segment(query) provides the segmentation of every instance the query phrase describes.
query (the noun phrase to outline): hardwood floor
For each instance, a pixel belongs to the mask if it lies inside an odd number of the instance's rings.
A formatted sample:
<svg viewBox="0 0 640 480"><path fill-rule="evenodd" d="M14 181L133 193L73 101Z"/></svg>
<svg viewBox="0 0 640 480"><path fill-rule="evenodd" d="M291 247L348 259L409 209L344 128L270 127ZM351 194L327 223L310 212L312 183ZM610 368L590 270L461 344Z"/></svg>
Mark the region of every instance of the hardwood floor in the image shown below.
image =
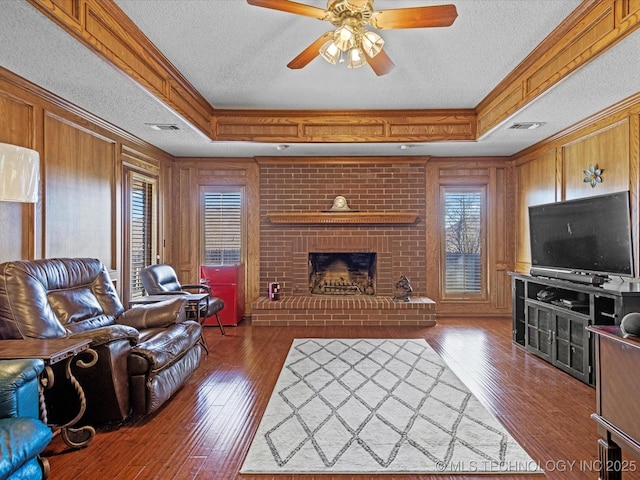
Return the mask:
<svg viewBox="0 0 640 480"><path fill-rule="evenodd" d="M205 333L211 353L183 388L156 414L148 417L131 419L121 425L100 428L93 442L85 449L70 451L58 436L44 452L51 462L51 480L92 479L144 480L157 479L284 480L319 479L323 480L410 479L459 480L477 478L473 476L375 475L239 475L239 470L293 339L304 337L343 338L425 338L484 405L497 416L511 433L546 472L546 479L568 480L597 479L597 437L595 423L589 418L595 407L595 390L511 344L511 322L506 319L440 319L436 327L254 327L246 323L227 329L227 336L221 337L218 328L207 328ZM503 474L494 476L502 480L516 478L541 478L530 475L519 477ZM625 472L623 479L640 479L640 473ZM633 468L640 469L640 461L626 458Z"/></svg>

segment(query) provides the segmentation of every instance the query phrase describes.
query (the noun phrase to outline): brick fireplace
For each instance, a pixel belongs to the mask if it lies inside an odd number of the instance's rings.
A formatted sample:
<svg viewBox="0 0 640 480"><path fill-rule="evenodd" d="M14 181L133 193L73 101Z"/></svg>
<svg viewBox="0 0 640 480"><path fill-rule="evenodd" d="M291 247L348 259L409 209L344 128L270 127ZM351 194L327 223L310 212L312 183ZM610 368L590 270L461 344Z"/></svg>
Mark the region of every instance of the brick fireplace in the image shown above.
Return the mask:
<svg viewBox="0 0 640 480"><path fill-rule="evenodd" d="M435 324L435 303L419 295L426 289L425 166L425 159L405 159L303 159L259 158L261 179L260 204L261 297L252 304L252 323L258 325L306 324L311 325L349 324L353 325L410 324ZM375 260L375 276L372 295L350 292L324 295L310 294L310 254L371 254ZM410 279L414 293L414 301L409 303L392 301L396 283L402 274ZM319 213L328 210L337 194L346 197L351 208L358 211L350 214ZM281 301L271 302L266 299L268 282L281 283ZM333 274L329 281L337 284L352 283ZM415 215L402 215L409 211Z"/></svg>

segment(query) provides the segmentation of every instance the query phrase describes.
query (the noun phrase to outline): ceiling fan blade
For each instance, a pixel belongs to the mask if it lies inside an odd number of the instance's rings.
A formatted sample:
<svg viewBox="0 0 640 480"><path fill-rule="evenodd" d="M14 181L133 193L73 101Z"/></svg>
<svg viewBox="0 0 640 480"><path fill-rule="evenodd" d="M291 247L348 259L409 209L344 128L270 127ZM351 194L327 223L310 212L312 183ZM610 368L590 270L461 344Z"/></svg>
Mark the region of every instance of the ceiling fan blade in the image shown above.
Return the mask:
<svg viewBox="0 0 640 480"><path fill-rule="evenodd" d="M322 20L326 18L328 14L326 10L319 8L287 0L247 0L247 4L286 12L310 17Z"/></svg>
<svg viewBox="0 0 640 480"><path fill-rule="evenodd" d="M333 31L329 31L324 34L316 40L304 50L287 65L288 68L293 69L300 69L304 67L310 63L315 57L319 55L319 50L327 41L333 37Z"/></svg>
<svg viewBox="0 0 640 480"><path fill-rule="evenodd" d="M441 5L439 6L430 6L399 9L382 10L374 13L370 21L370 25L377 29L404 29L411 28L442 27L451 26L457 17L457 11L455 5Z"/></svg>
<svg viewBox="0 0 640 480"><path fill-rule="evenodd" d="M379 53L372 58L365 54L364 57L376 74L376 75L381 76L386 74L390 72L395 66L390 58L383 49Z"/></svg>

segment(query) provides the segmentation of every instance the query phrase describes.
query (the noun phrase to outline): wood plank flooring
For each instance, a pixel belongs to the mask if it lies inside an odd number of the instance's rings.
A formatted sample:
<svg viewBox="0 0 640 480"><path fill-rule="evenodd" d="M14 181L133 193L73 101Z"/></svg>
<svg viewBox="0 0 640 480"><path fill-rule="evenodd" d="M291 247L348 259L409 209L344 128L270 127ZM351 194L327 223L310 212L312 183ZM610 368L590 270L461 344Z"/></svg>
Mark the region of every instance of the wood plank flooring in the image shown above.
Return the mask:
<svg viewBox="0 0 640 480"><path fill-rule="evenodd" d="M597 437L595 423L589 418L595 407L595 390L511 344L511 321L507 319L440 319L436 327L254 327L246 322L235 328L227 328L227 336L221 337L218 328L206 328L205 333L211 353L183 388L154 416L131 419L122 424L99 428L94 441L87 447L78 451L69 450L59 437L55 438L45 452L51 464L51 479L186 480L303 480L345 480L398 479L469 480L478 476L377 475L242 475L238 473L287 353L294 338L425 338L484 405L498 417L509 431L546 472L545 478L556 480L597 479ZM541 478L536 475L518 476L501 474L480 477L486 479ZM640 480L639 472L624 472L624 480ZM640 461L625 457L632 469L640 470Z"/></svg>

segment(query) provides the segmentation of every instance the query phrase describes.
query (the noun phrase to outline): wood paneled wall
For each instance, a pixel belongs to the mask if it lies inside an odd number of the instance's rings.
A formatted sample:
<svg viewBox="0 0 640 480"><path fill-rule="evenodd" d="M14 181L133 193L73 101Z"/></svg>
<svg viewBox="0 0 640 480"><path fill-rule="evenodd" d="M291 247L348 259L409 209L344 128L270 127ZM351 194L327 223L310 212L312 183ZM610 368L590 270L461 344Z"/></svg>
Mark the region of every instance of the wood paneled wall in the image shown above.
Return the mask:
<svg viewBox="0 0 640 480"><path fill-rule="evenodd" d="M430 206L427 210L427 296L436 301L438 316L484 316L507 315L511 312L510 278L507 273L511 269L514 249L514 241L512 233L514 227L513 206L513 170L504 158L479 158L470 158L432 159L427 166L427 193L426 204ZM444 220L441 214L442 199L441 194L443 186L456 187L463 186L482 187L486 193L485 217L486 233L485 256L486 262L483 266L483 274L487 290L483 296L464 296L444 298L444 269L442 251Z"/></svg>
<svg viewBox="0 0 640 480"><path fill-rule="evenodd" d="M198 199L202 188L222 182L242 185L253 203L247 222L250 241L247 251L247 299L249 303L259 292L259 172L253 160L181 159L174 170L173 158L0 69L0 141L37 149L42 154L42 198L36 206L0 202L0 261L18 258L35 258L77 254L96 256L107 264L117 280L122 276L124 247L122 208L123 157L135 158L135 168L159 178L161 261L177 265L181 280L196 280L201 235L198 224ZM344 120L345 112L296 112L215 111L148 40L111 0L28 0L87 47L125 73L213 139L288 141L385 141L475 138L490 131L516 111L640 27L640 0L586 0L472 111L361 112ZM638 176L640 132L639 100L634 100L520 154L507 166L502 159L451 159L428 163L426 206L439 205L438 190L443 181L485 182L490 209L487 278L489 295L481 304L465 301L441 303L439 313L495 314L508 311L507 269L529 270L527 205L627 189L631 191L635 247L638 242ZM437 208L427 208L427 293L436 300L440 300L440 269ZM604 170L604 182L593 189L582 181L582 170L596 164ZM297 117L300 128L291 130L290 120Z"/></svg>
<svg viewBox="0 0 640 480"><path fill-rule="evenodd" d="M143 143L118 129L60 99L4 69L0 68L0 142L15 144L38 150L41 161L41 179L39 201L36 205L0 202L0 262L19 259L86 256L100 259L107 266L120 291L123 272L123 248L122 179L123 162L135 158L136 167L153 175L171 171L173 158L160 150ZM163 215L160 220L159 235L163 239L166 224L170 225L171 219Z"/></svg>
<svg viewBox="0 0 640 480"><path fill-rule="evenodd" d="M246 261L247 282L246 287L247 313L252 300L265 293L266 283L276 277L286 285L288 280L282 277L282 268L270 268L279 261L276 252L291 256L290 242L303 237L309 228L272 227L266 218L268 212L284 210L321 210L329 207L336 193L345 194L354 208L381 209L379 203L392 195L386 187L381 194L382 186L371 187L378 193L373 197L368 193L345 191L345 172L355 170L360 172L352 188L366 189L366 182L375 177L383 160L373 157L308 159L288 157L284 159L243 159L177 158L173 176L172 205L175 221L170 239L174 265L182 280L197 281L202 238L200 200L203 189L213 186L238 185L245 188L248 214L247 225L248 239ZM390 209L416 209L424 213L424 223L420 230L424 239L415 240L421 245L426 246L411 265L423 269L411 276L419 293L440 301L440 256L438 228L438 190L440 184L457 185L481 184L486 186L489 235L487 276L488 294L483 300L444 302L438 304L438 315L509 315L511 306L509 270L513 269L514 235L515 221L512 212L514 189L513 170L507 158L463 158L423 161L424 165L413 164L417 159L386 159L391 168L427 169L425 175L417 175L424 186L412 188L400 183L391 188L410 190L410 197L391 199ZM331 235L344 236L345 232L369 238L381 229L372 226L353 233L353 228L331 227ZM325 191L318 193L310 183L309 170L325 184ZM416 250L403 242L401 252ZM336 185L342 185L340 192L335 192ZM287 295L294 294L289 288ZM284 232L289 240L283 239Z"/></svg>
<svg viewBox="0 0 640 480"><path fill-rule="evenodd" d="M557 179L562 173L556 171L556 151L552 150L543 152L532 161L522 164L516 170L515 177L518 185L515 209L517 217L516 228L516 270L524 269L528 271L530 260L529 229L527 213L527 206L554 202L558 200L558 193Z"/></svg>
<svg viewBox="0 0 640 480"><path fill-rule="evenodd" d="M202 262L203 240L202 221L202 195L207 188L219 186L240 186L244 193L244 229L247 233L243 261L245 265L245 286L246 314L250 314L252 301L258 297L260 268L259 187L259 167L254 159L194 158L176 158L172 181L171 214L175 220L172 226L169 247L173 252L173 265L183 283L197 283L199 279L199 267Z"/></svg>
<svg viewBox="0 0 640 480"><path fill-rule="evenodd" d="M117 204L113 195L119 179L117 168L117 146L115 140L84 129L66 119L46 113L44 119L44 168L43 187L45 194L42 199L44 216L43 257L96 257L113 270L118 270L118 229L115 221Z"/></svg>
<svg viewBox="0 0 640 480"><path fill-rule="evenodd" d="M582 124L562 135L557 135L553 140L539 144L518 155L514 162L517 182L516 205L516 245L515 270L526 273L530 267L529 231L528 226L528 206L609 193L629 189L631 196L632 224L636 266L638 272L638 199L640 152L640 94L610 108L594 118L585 120ZM594 187L584 181L584 170L597 165L602 171L602 182Z"/></svg>
<svg viewBox="0 0 640 480"><path fill-rule="evenodd" d="M177 266L182 282L197 280L201 237L198 206L202 189L214 185L240 185L245 189L249 213L246 226L248 232L246 297L248 304L260 294L260 168L255 159L177 159L82 111L0 67L0 141L36 149L41 155L42 182L39 202L35 205L0 202L0 261L61 256L90 256L99 258L108 266L115 280L123 281L124 267L123 168L132 168L158 179L160 222L159 229L160 260ZM529 271L529 258L527 206L627 189L631 191L635 256L638 264L640 132L640 94L510 159L483 158L431 159L427 162L425 205L434 207L426 208L426 293L439 303L438 314L475 315L509 314L510 304L507 270ZM438 224L439 187L454 182L486 185L489 211L488 232L487 298L480 301L441 301ZM603 182L594 188L583 182L583 173L591 164L603 169ZM339 161L334 164L336 171L342 168Z"/></svg>
<svg viewBox="0 0 640 480"><path fill-rule="evenodd" d="M0 253L0 261L11 259L32 257L35 253L35 221L36 205L13 202L0 202ZM20 98L0 89L0 142L38 150L34 134L36 117L33 105Z"/></svg>

